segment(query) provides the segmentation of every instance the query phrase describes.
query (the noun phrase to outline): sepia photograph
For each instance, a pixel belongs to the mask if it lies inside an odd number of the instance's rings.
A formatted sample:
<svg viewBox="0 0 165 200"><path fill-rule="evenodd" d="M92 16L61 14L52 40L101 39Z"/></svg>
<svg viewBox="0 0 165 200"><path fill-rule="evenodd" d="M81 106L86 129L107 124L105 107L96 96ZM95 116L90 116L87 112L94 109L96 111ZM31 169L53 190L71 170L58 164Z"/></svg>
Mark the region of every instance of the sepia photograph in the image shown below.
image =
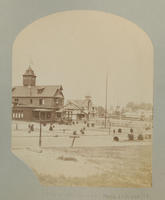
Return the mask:
<svg viewBox="0 0 165 200"><path fill-rule="evenodd" d="M152 149L153 127L153 46L149 36L138 26L125 18L112 14L100 11L83 10L68 11L58 12L39 19L28 25L17 36L12 47L12 99L11 152L32 170L42 185L49 186L75 186L129 188L152 188Z"/></svg>

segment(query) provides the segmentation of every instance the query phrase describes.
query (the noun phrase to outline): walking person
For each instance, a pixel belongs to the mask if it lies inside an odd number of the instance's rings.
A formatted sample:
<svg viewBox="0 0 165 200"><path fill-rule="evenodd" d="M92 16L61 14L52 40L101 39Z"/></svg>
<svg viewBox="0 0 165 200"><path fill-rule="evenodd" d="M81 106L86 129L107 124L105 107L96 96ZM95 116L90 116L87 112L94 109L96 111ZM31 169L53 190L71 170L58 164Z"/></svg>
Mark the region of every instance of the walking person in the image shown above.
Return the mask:
<svg viewBox="0 0 165 200"><path fill-rule="evenodd" d="M31 133L31 124L28 124L28 133Z"/></svg>

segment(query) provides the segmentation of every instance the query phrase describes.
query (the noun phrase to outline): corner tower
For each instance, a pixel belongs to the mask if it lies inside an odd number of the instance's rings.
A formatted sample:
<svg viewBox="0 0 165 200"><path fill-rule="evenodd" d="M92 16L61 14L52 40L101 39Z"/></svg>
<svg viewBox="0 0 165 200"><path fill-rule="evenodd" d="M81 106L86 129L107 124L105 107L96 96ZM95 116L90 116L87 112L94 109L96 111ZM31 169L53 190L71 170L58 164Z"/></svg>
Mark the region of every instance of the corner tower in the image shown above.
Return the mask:
<svg viewBox="0 0 165 200"><path fill-rule="evenodd" d="M36 84L36 75L35 75L33 70L32 69L30 65L23 75L23 86L35 86Z"/></svg>

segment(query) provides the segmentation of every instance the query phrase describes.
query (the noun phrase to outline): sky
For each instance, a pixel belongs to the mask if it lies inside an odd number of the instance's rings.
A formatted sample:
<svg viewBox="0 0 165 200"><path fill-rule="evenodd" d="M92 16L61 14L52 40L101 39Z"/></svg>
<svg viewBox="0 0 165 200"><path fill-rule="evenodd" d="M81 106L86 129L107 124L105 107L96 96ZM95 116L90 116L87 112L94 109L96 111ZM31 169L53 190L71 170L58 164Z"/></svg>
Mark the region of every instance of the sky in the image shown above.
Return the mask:
<svg viewBox="0 0 165 200"><path fill-rule="evenodd" d="M144 31L135 24L121 17L108 13L97 11L82 11L71 11L59 12L42 18L25 27L18 35L13 45L12 60L12 86L22 85L22 75L30 64L37 77L36 82L37 85L63 85L65 99L80 99L89 94L96 105L105 105L105 96L106 74L108 74L108 106L113 105L124 105L131 101L138 103L145 102L152 103L153 99L153 49L152 42Z"/></svg>

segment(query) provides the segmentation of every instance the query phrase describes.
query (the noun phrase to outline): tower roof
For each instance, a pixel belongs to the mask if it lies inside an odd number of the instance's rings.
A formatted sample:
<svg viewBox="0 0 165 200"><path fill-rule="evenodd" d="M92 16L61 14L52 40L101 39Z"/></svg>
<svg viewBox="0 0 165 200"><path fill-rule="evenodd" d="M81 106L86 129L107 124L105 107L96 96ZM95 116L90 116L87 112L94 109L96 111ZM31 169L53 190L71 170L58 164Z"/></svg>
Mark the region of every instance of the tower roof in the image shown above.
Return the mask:
<svg viewBox="0 0 165 200"><path fill-rule="evenodd" d="M34 72L31 67L30 64L28 68L23 75L28 76L28 75L31 76L35 76Z"/></svg>

